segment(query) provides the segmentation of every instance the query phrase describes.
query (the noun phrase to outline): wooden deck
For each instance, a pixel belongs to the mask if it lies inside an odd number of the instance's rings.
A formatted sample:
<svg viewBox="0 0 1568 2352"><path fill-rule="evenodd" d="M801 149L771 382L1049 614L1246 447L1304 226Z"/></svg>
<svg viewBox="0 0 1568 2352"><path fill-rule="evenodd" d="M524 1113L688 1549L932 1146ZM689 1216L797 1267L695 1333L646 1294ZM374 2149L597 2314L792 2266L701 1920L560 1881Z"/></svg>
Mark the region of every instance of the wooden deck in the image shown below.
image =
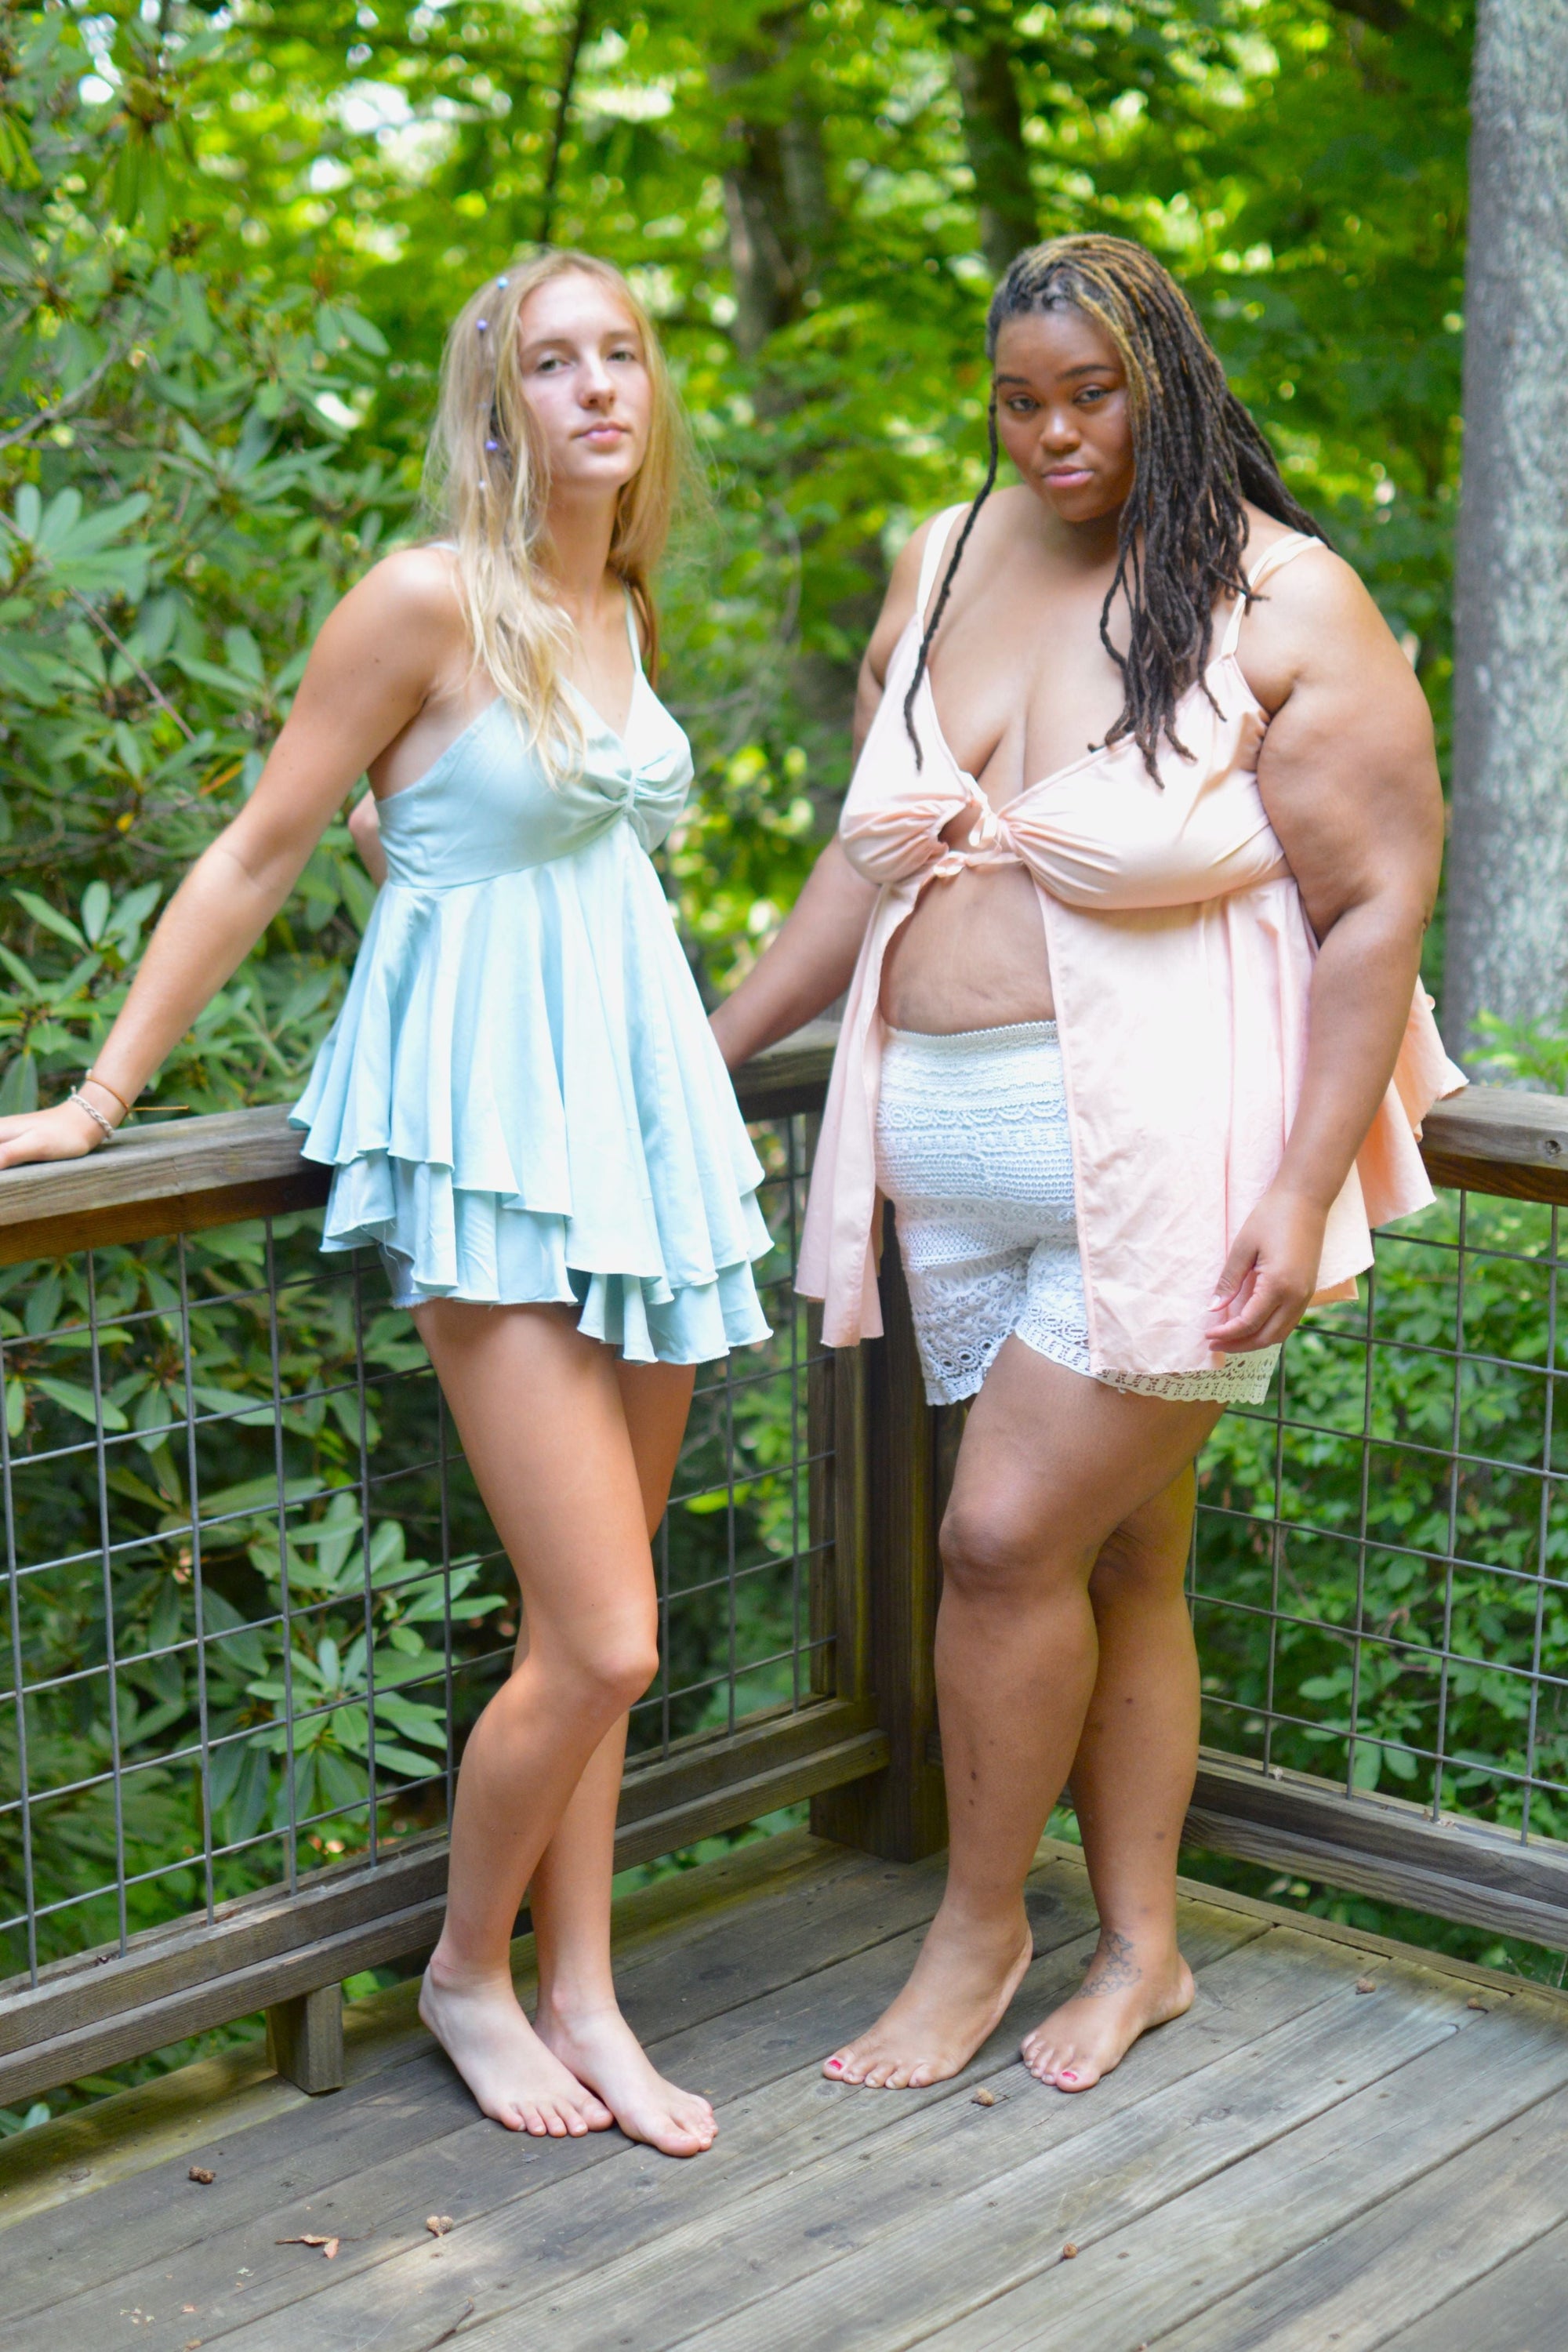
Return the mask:
<svg viewBox="0 0 1568 2352"><path fill-rule="evenodd" d="M626 2007L668 2071L715 2097L723 2130L711 2154L682 2165L605 2135L566 2145L510 2138L482 2121L415 2021L411 1986L353 2006L348 2088L311 2102L240 2051L0 2146L0 2351L433 2352L436 2346L649 2352L887 2352L918 2343L962 2352L1558 2352L1568 2346L1568 2000L1189 1884L1183 1931L1200 1991L1191 2017L1147 2041L1093 2094L1071 2098L1035 2086L1014 2057L1019 2032L1074 1984L1092 1943L1092 1913L1077 1854L1048 1846L1030 1886L1038 1956L1009 2020L962 2080L921 2094L866 2094L824 2082L819 2058L900 1981L940 1887L941 1864L893 1866L793 1834L629 1896L617 1909ZM307 2234L338 2240L336 2256L294 2242Z"/></svg>

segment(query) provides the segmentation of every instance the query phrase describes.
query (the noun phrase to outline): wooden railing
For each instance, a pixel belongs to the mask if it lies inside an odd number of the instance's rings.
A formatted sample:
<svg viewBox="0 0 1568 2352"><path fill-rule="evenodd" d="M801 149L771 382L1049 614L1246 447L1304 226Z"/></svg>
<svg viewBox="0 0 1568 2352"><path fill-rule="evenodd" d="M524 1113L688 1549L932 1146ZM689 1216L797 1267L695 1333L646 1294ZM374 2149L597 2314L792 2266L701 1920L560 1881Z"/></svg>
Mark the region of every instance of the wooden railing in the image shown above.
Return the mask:
<svg viewBox="0 0 1568 2352"><path fill-rule="evenodd" d="M618 1866L651 1858L805 1799L817 1832L897 1859L933 1853L947 1834L931 1645L940 1582L936 1538L962 1415L925 1406L896 1248L882 1258L886 1339L815 1361L810 1384L811 1628L818 1667L808 1704L749 1718L731 1733L694 1738L626 1776L617 1843ZM129 1937L124 1947L73 1955L0 1990L0 2104L8 2104L224 2021L266 2010L276 2063L311 2091L341 2081L341 1982L353 1972L427 1950L441 1917L446 1874L446 1836L428 1832L303 1874L295 1892L272 1888ZM1197 1843L1568 1950L1568 1849L1231 1758L1205 1756L1188 1827ZM128 1131L110 1151L65 1166L26 1169L0 1176L0 1265L301 1210L325 1200L328 1171L304 1161L282 1109L258 1109ZM1478 1087L1430 1115L1424 1151L1436 1183L1530 1201L1568 1203L1568 1101ZM822 1025L761 1056L740 1078L742 1108L755 1121L820 1109L834 1034Z"/></svg>

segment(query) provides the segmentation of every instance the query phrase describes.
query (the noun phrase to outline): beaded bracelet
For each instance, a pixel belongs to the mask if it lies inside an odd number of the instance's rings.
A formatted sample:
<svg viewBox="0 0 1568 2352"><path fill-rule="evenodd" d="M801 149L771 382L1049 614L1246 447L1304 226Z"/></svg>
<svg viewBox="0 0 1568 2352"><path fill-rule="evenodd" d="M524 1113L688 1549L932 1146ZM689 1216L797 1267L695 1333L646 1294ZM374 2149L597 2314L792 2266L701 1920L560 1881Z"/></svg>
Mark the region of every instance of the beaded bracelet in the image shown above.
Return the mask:
<svg viewBox="0 0 1568 2352"><path fill-rule="evenodd" d="M73 1089L68 1096L68 1101L82 1108L101 1130L106 1141L113 1141L116 1130L110 1122L78 1090Z"/></svg>

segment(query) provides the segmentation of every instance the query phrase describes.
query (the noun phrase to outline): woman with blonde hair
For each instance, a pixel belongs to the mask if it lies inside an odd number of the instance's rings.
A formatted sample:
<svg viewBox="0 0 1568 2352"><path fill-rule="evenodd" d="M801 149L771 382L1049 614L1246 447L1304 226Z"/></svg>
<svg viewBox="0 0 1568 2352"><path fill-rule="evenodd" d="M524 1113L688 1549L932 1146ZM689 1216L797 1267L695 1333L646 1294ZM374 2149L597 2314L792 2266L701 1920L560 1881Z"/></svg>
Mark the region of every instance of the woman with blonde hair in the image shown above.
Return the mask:
<svg viewBox="0 0 1568 2352"><path fill-rule="evenodd" d="M341 1012L296 1111L307 1156L333 1167L323 1247L376 1244L432 1358L481 1495L519 1578L524 1626L513 1671L468 1738L452 1822L447 1915L422 1988L421 2011L487 2114L511 2129L564 2137L609 2126L683 2157L710 2145L711 2108L658 2076L617 2011L609 1963L610 1881L627 1712L657 1671L657 1604L649 1541L664 1510L698 1364L767 1335L750 1266L770 1245L754 1194L762 1175L647 854L679 818L693 772L688 740L647 682L656 640L649 584L679 488L685 430L649 319L618 271L580 253L548 252L489 280L464 307L449 337L431 473L444 535L382 561L330 615L256 792L177 890L94 1068L63 1106L0 1122L0 1166L82 1154L106 1141L153 1071L281 909L323 828L368 770L387 875ZM540 1996L531 2025L512 1991L508 1943L526 1889L537 1939Z"/></svg>

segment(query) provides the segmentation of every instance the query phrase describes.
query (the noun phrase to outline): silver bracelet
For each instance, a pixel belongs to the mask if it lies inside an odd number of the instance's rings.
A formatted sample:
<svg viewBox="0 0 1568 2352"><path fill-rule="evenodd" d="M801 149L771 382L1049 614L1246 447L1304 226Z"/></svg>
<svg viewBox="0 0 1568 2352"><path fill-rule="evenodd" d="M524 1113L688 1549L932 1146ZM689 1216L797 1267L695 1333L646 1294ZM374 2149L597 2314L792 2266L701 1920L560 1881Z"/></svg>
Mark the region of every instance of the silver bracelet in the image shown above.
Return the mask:
<svg viewBox="0 0 1568 2352"><path fill-rule="evenodd" d="M74 1104L83 1109L100 1129L106 1141L112 1141L116 1131L114 1126L78 1090L73 1089L68 1096L68 1102Z"/></svg>

